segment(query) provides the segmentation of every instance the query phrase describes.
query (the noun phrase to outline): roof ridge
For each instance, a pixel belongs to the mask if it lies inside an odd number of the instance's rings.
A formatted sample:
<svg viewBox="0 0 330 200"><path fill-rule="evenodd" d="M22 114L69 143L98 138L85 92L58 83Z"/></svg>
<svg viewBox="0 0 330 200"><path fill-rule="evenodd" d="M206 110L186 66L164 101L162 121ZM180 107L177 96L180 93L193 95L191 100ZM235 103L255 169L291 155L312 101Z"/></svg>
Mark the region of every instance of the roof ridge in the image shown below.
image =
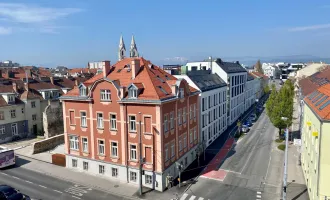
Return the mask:
<svg viewBox="0 0 330 200"><path fill-rule="evenodd" d="M139 58L141 59L144 65L144 68L141 72L145 71L143 70L145 69L148 75L149 79L149 80L151 83L152 87L151 87L154 91L158 98L160 98L159 94L157 92L155 84L153 84L153 81L151 79L151 74L153 74L150 70L148 64L149 64L143 57Z"/></svg>

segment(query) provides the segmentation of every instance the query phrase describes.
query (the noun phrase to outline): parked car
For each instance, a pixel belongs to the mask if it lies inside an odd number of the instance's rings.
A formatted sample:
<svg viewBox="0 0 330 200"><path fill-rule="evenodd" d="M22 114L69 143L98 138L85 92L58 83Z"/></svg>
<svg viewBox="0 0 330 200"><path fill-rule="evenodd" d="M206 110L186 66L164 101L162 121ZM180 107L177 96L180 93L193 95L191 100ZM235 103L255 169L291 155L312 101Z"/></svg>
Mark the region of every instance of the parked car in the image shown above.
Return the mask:
<svg viewBox="0 0 330 200"><path fill-rule="evenodd" d="M243 126L247 126L248 127L252 126L252 124L250 120L245 120L243 124Z"/></svg>
<svg viewBox="0 0 330 200"><path fill-rule="evenodd" d="M250 129L248 126L244 125L243 125L241 129L242 133L247 133Z"/></svg>
<svg viewBox="0 0 330 200"><path fill-rule="evenodd" d="M250 114L252 115L248 118L253 122L257 120L257 118L256 114Z"/></svg>
<svg viewBox="0 0 330 200"><path fill-rule="evenodd" d="M10 186L6 185L0 185L0 200L31 200L30 197L21 193L20 192L20 191Z"/></svg>

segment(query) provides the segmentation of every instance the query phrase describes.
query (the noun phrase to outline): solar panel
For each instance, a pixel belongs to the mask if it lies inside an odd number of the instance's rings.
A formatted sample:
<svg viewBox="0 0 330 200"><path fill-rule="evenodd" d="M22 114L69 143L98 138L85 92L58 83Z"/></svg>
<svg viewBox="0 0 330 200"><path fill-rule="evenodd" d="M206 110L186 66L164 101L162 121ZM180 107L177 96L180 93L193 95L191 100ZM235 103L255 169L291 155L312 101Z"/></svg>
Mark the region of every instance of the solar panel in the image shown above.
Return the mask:
<svg viewBox="0 0 330 200"><path fill-rule="evenodd" d="M313 93L309 95L309 99L311 100L313 98L318 94L319 94L319 91L314 91Z"/></svg>
<svg viewBox="0 0 330 200"><path fill-rule="evenodd" d="M321 94L314 99L313 100L312 102L314 103L315 102L320 99L320 98L324 96L324 94Z"/></svg>
<svg viewBox="0 0 330 200"><path fill-rule="evenodd" d="M328 106L329 104L330 106L330 100L329 100L318 109L321 110Z"/></svg>
<svg viewBox="0 0 330 200"><path fill-rule="evenodd" d="M328 98L328 96L324 96L321 100L316 103L315 106L317 106L321 104L322 102Z"/></svg>

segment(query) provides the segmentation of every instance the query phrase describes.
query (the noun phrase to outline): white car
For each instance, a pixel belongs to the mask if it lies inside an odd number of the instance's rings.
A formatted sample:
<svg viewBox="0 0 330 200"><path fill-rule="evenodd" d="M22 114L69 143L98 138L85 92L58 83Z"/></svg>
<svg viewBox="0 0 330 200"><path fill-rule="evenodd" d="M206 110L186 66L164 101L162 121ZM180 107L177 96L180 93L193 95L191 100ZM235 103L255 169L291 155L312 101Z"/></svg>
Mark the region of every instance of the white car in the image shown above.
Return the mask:
<svg viewBox="0 0 330 200"><path fill-rule="evenodd" d="M247 133L249 131L249 127L245 125L243 125L241 129L241 130L243 133Z"/></svg>

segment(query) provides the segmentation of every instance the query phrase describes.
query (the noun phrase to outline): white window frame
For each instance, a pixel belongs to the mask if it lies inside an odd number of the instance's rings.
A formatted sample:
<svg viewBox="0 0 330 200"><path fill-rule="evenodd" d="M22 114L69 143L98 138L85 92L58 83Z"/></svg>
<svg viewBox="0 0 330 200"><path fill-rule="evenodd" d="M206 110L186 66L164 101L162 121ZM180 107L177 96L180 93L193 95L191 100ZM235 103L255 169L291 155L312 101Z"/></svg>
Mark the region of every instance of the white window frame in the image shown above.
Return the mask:
<svg viewBox="0 0 330 200"><path fill-rule="evenodd" d="M103 165L99 165L99 174L105 174L105 166Z"/></svg>
<svg viewBox="0 0 330 200"><path fill-rule="evenodd" d="M12 102L10 103L15 102L15 96L13 95L8 95L8 102Z"/></svg>
<svg viewBox="0 0 330 200"><path fill-rule="evenodd" d="M171 158L175 157L175 142L172 142L171 145Z"/></svg>
<svg viewBox="0 0 330 200"><path fill-rule="evenodd" d="M97 128L99 129L103 129L104 128L104 124L103 113L97 113Z"/></svg>
<svg viewBox="0 0 330 200"><path fill-rule="evenodd" d="M169 131L168 126L168 114L165 114L164 117L164 132L168 132Z"/></svg>
<svg viewBox="0 0 330 200"><path fill-rule="evenodd" d="M81 110L80 115L81 121L80 119L81 123L81 127L87 127L87 112L83 111L82 111Z"/></svg>
<svg viewBox="0 0 330 200"><path fill-rule="evenodd" d="M168 149L169 151L168 147L168 144L166 144L165 147L165 162L169 160L169 154Z"/></svg>
<svg viewBox="0 0 330 200"><path fill-rule="evenodd" d="M112 177L118 177L118 168L112 167L111 169Z"/></svg>
<svg viewBox="0 0 330 200"><path fill-rule="evenodd" d="M196 118L196 102L193 106L194 107L193 110L193 114L195 120Z"/></svg>
<svg viewBox="0 0 330 200"><path fill-rule="evenodd" d="M184 88L180 88L179 91L179 98L184 98Z"/></svg>
<svg viewBox="0 0 330 200"><path fill-rule="evenodd" d="M135 144L130 144L130 160L132 160L136 161L137 159L137 145ZM134 147L136 148L131 148Z"/></svg>
<svg viewBox="0 0 330 200"><path fill-rule="evenodd" d="M72 135L70 135L69 138L70 145L69 145L71 150L79 150L79 140L78 136Z"/></svg>
<svg viewBox="0 0 330 200"><path fill-rule="evenodd" d="M88 152L88 138L84 137L82 137L82 148L83 152Z"/></svg>
<svg viewBox="0 0 330 200"><path fill-rule="evenodd" d="M100 92L100 97L101 101L111 101L111 91L108 89L101 89Z"/></svg>
<svg viewBox="0 0 330 200"><path fill-rule="evenodd" d="M129 98L137 98L137 89L133 88L130 88L129 91Z"/></svg>
<svg viewBox="0 0 330 200"><path fill-rule="evenodd" d="M5 116L4 111L0 111L0 120L5 120Z"/></svg>
<svg viewBox="0 0 330 200"><path fill-rule="evenodd" d="M5 134L5 126L0 126L0 135L3 134Z"/></svg>
<svg viewBox="0 0 330 200"><path fill-rule="evenodd" d="M78 166L78 160L76 159L72 159L72 166L73 168L77 168Z"/></svg>
<svg viewBox="0 0 330 200"><path fill-rule="evenodd" d="M136 116L134 115L130 115L129 118L129 130L132 132L136 132L137 131L136 126Z"/></svg>
<svg viewBox="0 0 330 200"><path fill-rule="evenodd" d="M189 108L190 108L189 113L190 120L194 119L193 118L193 105L190 105Z"/></svg>
<svg viewBox="0 0 330 200"><path fill-rule="evenodd" d="M194 143L193 142L193 129L190 129L189 134L190 144Z"/></svg>
<svg viewBox="0 0 330 200"><path fill-rule="evenodd" d="M170 129L174 129L174 112L172 112L174 111L170 112Z"/></svg>
<svg viewBox="0 0 330 200"><path fill-rule="evenodd" d="M83 162L83 170L88 171L89 166L88 162L84 161Z"/></svg>
<svg viewBox="0 0 330 200"><path fill-rule="evenodd" d="M186 113L186 107L185 107L181 110L183 110L183 115L182 113L183 119L183 124L186 123L186 116L187 118Z"/></svg>
<svg viewBox="0 0 330 200"><path fill-rule="evenodd" d="M137 173L132 171L130 171L130 181L135 182L137 181Z"/></svg>
<svg viewBox="0 0 330 200"><path fill-rule="evenodd" d="M182 109L179 109L178 112L178 124L181 125L182 125L182 114L181 113Z"/></svg>
<svg viewBox="0 0 330 200"><path fill-rule="evenodd" d="M110 130L117 130L117 121L116 116L117 118L116 114L110 114Z"/></svg>
<svg viewBox="0 0 330 200"><path fill-rule="evenodd" d="M112 141L111 142L111 156L114 157L118 157L118 142Z"/></svg>
<svg viewBox="0 0 330 200"><path fill-rule="evenodd" d="M98 155L104 156L105 154L105 141L103 140L98 140Z"/></svg>
<svg viewBox="0 0 330 200"><path fill-rule="evenodd" d="M87 91L85 87L84 86L80 86L79 91L80 96L87 96Z"/></svg>
<svg viewBox="0 0 330 200"><path fill-rule="evenodd" d="M35 114L32 115L32 120L35 121L37 120L37 115Z"/></svg>
<svg viewBox="0 0 330 200"><path fill-rule="evenodd" d="M152 180L153 180L151 175L145 175L145 184L151 185L152 184Z"/></svg>
<svg viewBox="0 0 330 200"><path fill-rule="evenodd" d="M11 127L12 135L18 135L18 128L17 123L13 123L12 125L11 123Z"/></svg>
<svg viewBox="0 0 330 200"><path fill-rule="evenodd" d="M16 118L16 109L12 109L14 110L10 110L11 118Z"/></svg>

